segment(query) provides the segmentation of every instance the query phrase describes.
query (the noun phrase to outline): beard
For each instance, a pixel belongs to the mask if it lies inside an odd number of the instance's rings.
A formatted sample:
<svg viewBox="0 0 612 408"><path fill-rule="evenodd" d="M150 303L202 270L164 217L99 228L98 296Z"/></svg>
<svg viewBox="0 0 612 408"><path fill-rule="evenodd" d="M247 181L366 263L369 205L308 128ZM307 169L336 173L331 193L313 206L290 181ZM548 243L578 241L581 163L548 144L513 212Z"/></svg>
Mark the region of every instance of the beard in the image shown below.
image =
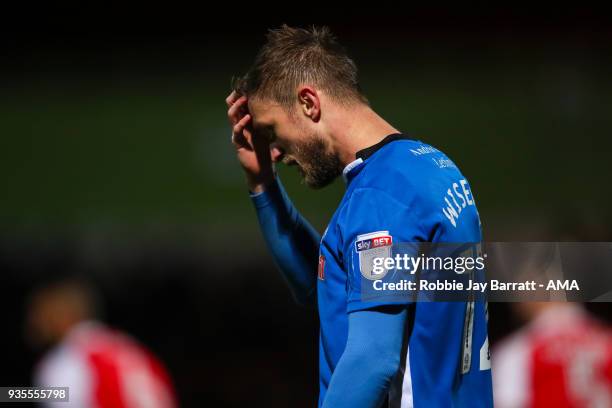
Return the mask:
<svg viewBox="0 0 612 408"><path fill-rule="evenodd" d="M319 189L328 185L337 177L342 173L344 167L337 155L332 151L321 137L314 135L308 140L297 145L294 148L295 154L293 155L294 159L286 159L285 164L296 163L305 184L314 189Z"/></svg>

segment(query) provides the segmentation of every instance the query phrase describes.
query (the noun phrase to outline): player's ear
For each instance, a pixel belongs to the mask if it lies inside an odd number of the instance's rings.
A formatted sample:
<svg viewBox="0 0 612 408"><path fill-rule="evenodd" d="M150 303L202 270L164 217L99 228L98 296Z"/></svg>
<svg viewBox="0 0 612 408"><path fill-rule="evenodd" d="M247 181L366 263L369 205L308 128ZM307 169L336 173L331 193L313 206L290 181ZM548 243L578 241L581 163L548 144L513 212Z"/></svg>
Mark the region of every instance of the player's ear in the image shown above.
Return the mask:
<svg viewBox="0 0 612 408"><path fill-rule="evenodd" d="M298 90L298 100L301 112L315 122L318 122L321 114L320 109L320 100L319 95L315 89L309 86L301 86Z"/></svg>

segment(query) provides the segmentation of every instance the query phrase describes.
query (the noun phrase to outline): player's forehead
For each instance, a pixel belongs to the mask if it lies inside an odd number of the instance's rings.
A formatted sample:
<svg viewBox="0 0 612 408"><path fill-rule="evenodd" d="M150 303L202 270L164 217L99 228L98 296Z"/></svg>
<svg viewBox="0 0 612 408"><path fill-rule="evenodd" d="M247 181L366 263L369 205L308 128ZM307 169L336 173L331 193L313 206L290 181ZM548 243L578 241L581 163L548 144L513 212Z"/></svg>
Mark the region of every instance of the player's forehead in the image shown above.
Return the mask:
<svg viewBox="0 0 612 408"><path fill-rule="evenodd" d="M286 114L283 108L277 103L266 99L254 98L248 99L248 105L249 111L252 117L254 128L269 126L282 119L282 117Z"/></svg>

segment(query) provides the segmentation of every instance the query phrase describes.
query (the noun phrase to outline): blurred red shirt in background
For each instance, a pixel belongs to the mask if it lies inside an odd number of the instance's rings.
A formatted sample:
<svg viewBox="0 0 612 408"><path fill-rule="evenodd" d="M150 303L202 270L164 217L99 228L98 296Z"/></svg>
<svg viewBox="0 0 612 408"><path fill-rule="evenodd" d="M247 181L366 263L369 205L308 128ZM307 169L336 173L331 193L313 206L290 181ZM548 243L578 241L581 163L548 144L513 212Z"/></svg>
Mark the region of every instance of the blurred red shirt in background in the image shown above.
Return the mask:
<svg viewBox="0 0 612 408"><path fill-rule="evenodd" d="M68 335L47 354L40 363L35 374L37 386L69 386L69 403L59 405L72 407L111 408L176 408L175 394L166 370L154 356L130 337L96 322L88 321L79 324L72 328ZM57 406L57 403L50 403L50 406Z"/></svg>
<svg viewBox="0 0 612 408"><path fill-rule="evenodd" d="M495 406L503 408L514 407L612 407L612 335L611 330L593 319L578 305L570 303L526 304L515 304L516 308L532 308L531 320L525 327L509 337L493 350L492 357Z"/></svg>

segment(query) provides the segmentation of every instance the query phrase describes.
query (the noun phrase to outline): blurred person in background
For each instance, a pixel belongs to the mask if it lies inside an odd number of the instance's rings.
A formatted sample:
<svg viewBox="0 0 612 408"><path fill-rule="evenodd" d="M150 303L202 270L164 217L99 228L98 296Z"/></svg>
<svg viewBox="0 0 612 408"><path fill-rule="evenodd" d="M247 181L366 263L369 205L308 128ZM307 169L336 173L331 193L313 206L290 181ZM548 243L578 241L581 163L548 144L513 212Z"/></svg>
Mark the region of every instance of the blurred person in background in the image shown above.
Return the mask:
<svg viewBox="0 0 612 408"><path fill-rule="evenodd" d="M590 316L580 304L563 302L522 302L513 304L514 313L527 322L524 327L503 341L493 349L492 360L495 405L502 408L529 407L612 407L612 333L610 329Z"/></svg>
<svg viewBox="0 0 612 408"><path fill-rule="evenodd" d="M155 356L127 335L106 326L97 320L98 308L95 293L83 282L66 280L39 288L31 295L27 313L27 338L33 346L50 348L36 368L34 381L36 386L69 387L69 402L59 405L83 408L171 408L177 406L169 375ZM57 406L56 402L48 406Z"/></svg>

